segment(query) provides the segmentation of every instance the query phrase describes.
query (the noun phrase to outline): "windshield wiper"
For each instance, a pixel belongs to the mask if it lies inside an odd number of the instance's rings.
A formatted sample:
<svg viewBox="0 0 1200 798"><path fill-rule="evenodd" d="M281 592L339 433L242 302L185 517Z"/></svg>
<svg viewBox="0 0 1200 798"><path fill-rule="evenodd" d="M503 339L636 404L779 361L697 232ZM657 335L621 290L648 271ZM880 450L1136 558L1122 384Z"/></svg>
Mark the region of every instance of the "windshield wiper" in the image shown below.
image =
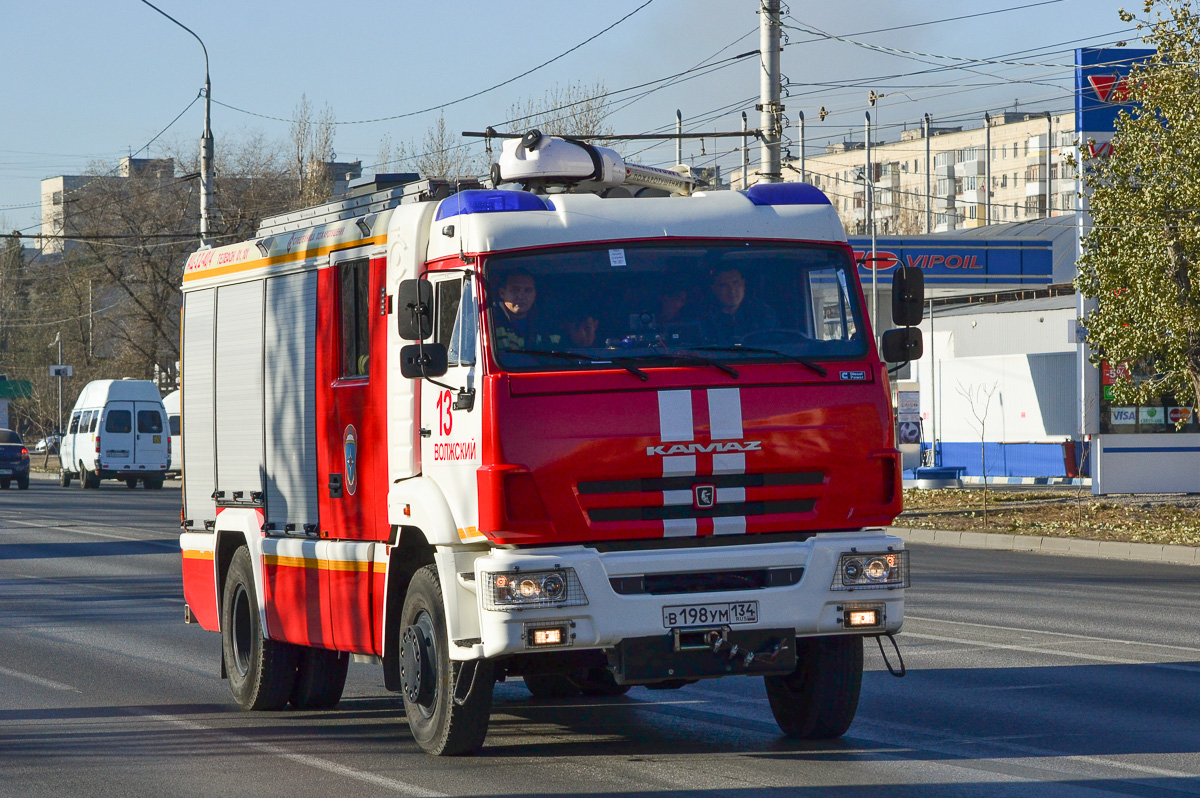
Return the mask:
<svg viewBox="0 0 1200 798"><path fill-rule="evenodd" d="M649 375L629 363L627 358L598 358L582 353L560 350L511 349L501 350L505 354L520 354L544 356L570 360L578 362L586 362L593 365L612 364L623 368L644 382L649 380Z"/></svg>
<svg viewBox="0 0 1200 798"><path fill-rule="evenodd" d="M743 352L761 354L771 354L803 365L818 375L823 377L827 375L827 370L814 362L773 349L767 348L750 347L739 345L729 346L704 346L688 347L689 350L708 351Z"/></svg>
<svg viewBox="0 0 1200 798"><path fill-rule="evenodd" d="M713 359L698 355L675 352L675 353L650 354L630 359L638 361L645 360L668 361L683 363L710 365L722 371L735 379L739 379L739 372L733 367Z"/></svg>

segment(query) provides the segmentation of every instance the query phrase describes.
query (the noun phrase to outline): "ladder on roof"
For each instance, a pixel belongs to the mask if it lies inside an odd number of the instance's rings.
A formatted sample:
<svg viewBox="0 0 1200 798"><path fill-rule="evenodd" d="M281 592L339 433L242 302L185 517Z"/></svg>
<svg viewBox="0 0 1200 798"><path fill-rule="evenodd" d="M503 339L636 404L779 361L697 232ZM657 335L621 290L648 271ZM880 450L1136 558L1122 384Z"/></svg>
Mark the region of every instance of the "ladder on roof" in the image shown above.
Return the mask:
<svg viewBox="0 0 1200 798"><path fill-rule="evenodd" d="M355 219L394 208L403 204L441 200L461 190L481 188L478 181L470 180L453 181L434 178L410 182L389 188L366 191L357 195L286 213L262 218L256 237L260 238L350 219ZM377 184L371 183L360 188L367 188Z"/></svg>

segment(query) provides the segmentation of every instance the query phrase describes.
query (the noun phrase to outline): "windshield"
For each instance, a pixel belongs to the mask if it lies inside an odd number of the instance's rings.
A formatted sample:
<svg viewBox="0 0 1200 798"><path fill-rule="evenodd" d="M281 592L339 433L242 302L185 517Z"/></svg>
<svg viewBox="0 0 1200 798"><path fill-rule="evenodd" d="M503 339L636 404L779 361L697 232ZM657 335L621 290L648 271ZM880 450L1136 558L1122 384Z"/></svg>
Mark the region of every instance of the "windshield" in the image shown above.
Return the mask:
<svg viewBox="0 0 1200 798"><path fill-rule="evenodd" d="M507 369L550 370L661 364L704 358L722 362L775 362L859 357L866 353L861 311L851 277L853 265L846 251L832 246L754 242L725 243L638 243L564 248L490 257L487 266L492 343L499 364Z"/></svg>

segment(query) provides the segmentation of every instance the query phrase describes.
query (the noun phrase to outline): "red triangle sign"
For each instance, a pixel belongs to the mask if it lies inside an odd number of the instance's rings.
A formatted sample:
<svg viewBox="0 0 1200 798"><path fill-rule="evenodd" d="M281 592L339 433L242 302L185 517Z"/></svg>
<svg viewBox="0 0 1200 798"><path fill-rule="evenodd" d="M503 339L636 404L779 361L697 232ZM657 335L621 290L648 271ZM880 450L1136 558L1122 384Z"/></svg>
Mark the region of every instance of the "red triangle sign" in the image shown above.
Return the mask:
<svg viewBox="0 0 1200 798"><path fill-rule="evenodd" d="M1112 75L1089 75L1088 79L1101 102L1108 102L1114 87L1120 81L1120 77L1117 73Z"/></svg>

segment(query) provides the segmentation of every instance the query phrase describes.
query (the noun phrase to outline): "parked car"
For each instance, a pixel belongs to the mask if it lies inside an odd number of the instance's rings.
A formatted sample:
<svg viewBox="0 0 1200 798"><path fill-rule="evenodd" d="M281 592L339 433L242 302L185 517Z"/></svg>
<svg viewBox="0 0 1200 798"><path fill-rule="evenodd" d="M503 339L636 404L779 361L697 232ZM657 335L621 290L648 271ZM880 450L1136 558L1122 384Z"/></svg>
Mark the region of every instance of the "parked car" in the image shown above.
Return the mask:
<svg viewBox="0 0 1200 798"><path fill-rule="evenodd" d="M96 380L85 386L73 409L60 451L60 484L65 488L78 476L82 488L98 488L102 479L119 479L132 489L140 482L148 489L161 489L170 456L170 436L164 407L157 386L148 380Z"/></svg>
<svg viewBox="0 0 1200 798"><path fill-rule="evenodd" d="M30 459L28 449L24 446L21 436L16 432L10 429L0 428L0 489L8 489L12 481L16 481L18 489L25 490L29 488L30 470Z"/></svg>
<svg viewBox="0 0 1200 798"><path fill-rule="evenodd" d="M43 453L54 454L58 452L60 443L60 436L52 435L40 439L34 444L31 451L39 454Z"/></svg>

